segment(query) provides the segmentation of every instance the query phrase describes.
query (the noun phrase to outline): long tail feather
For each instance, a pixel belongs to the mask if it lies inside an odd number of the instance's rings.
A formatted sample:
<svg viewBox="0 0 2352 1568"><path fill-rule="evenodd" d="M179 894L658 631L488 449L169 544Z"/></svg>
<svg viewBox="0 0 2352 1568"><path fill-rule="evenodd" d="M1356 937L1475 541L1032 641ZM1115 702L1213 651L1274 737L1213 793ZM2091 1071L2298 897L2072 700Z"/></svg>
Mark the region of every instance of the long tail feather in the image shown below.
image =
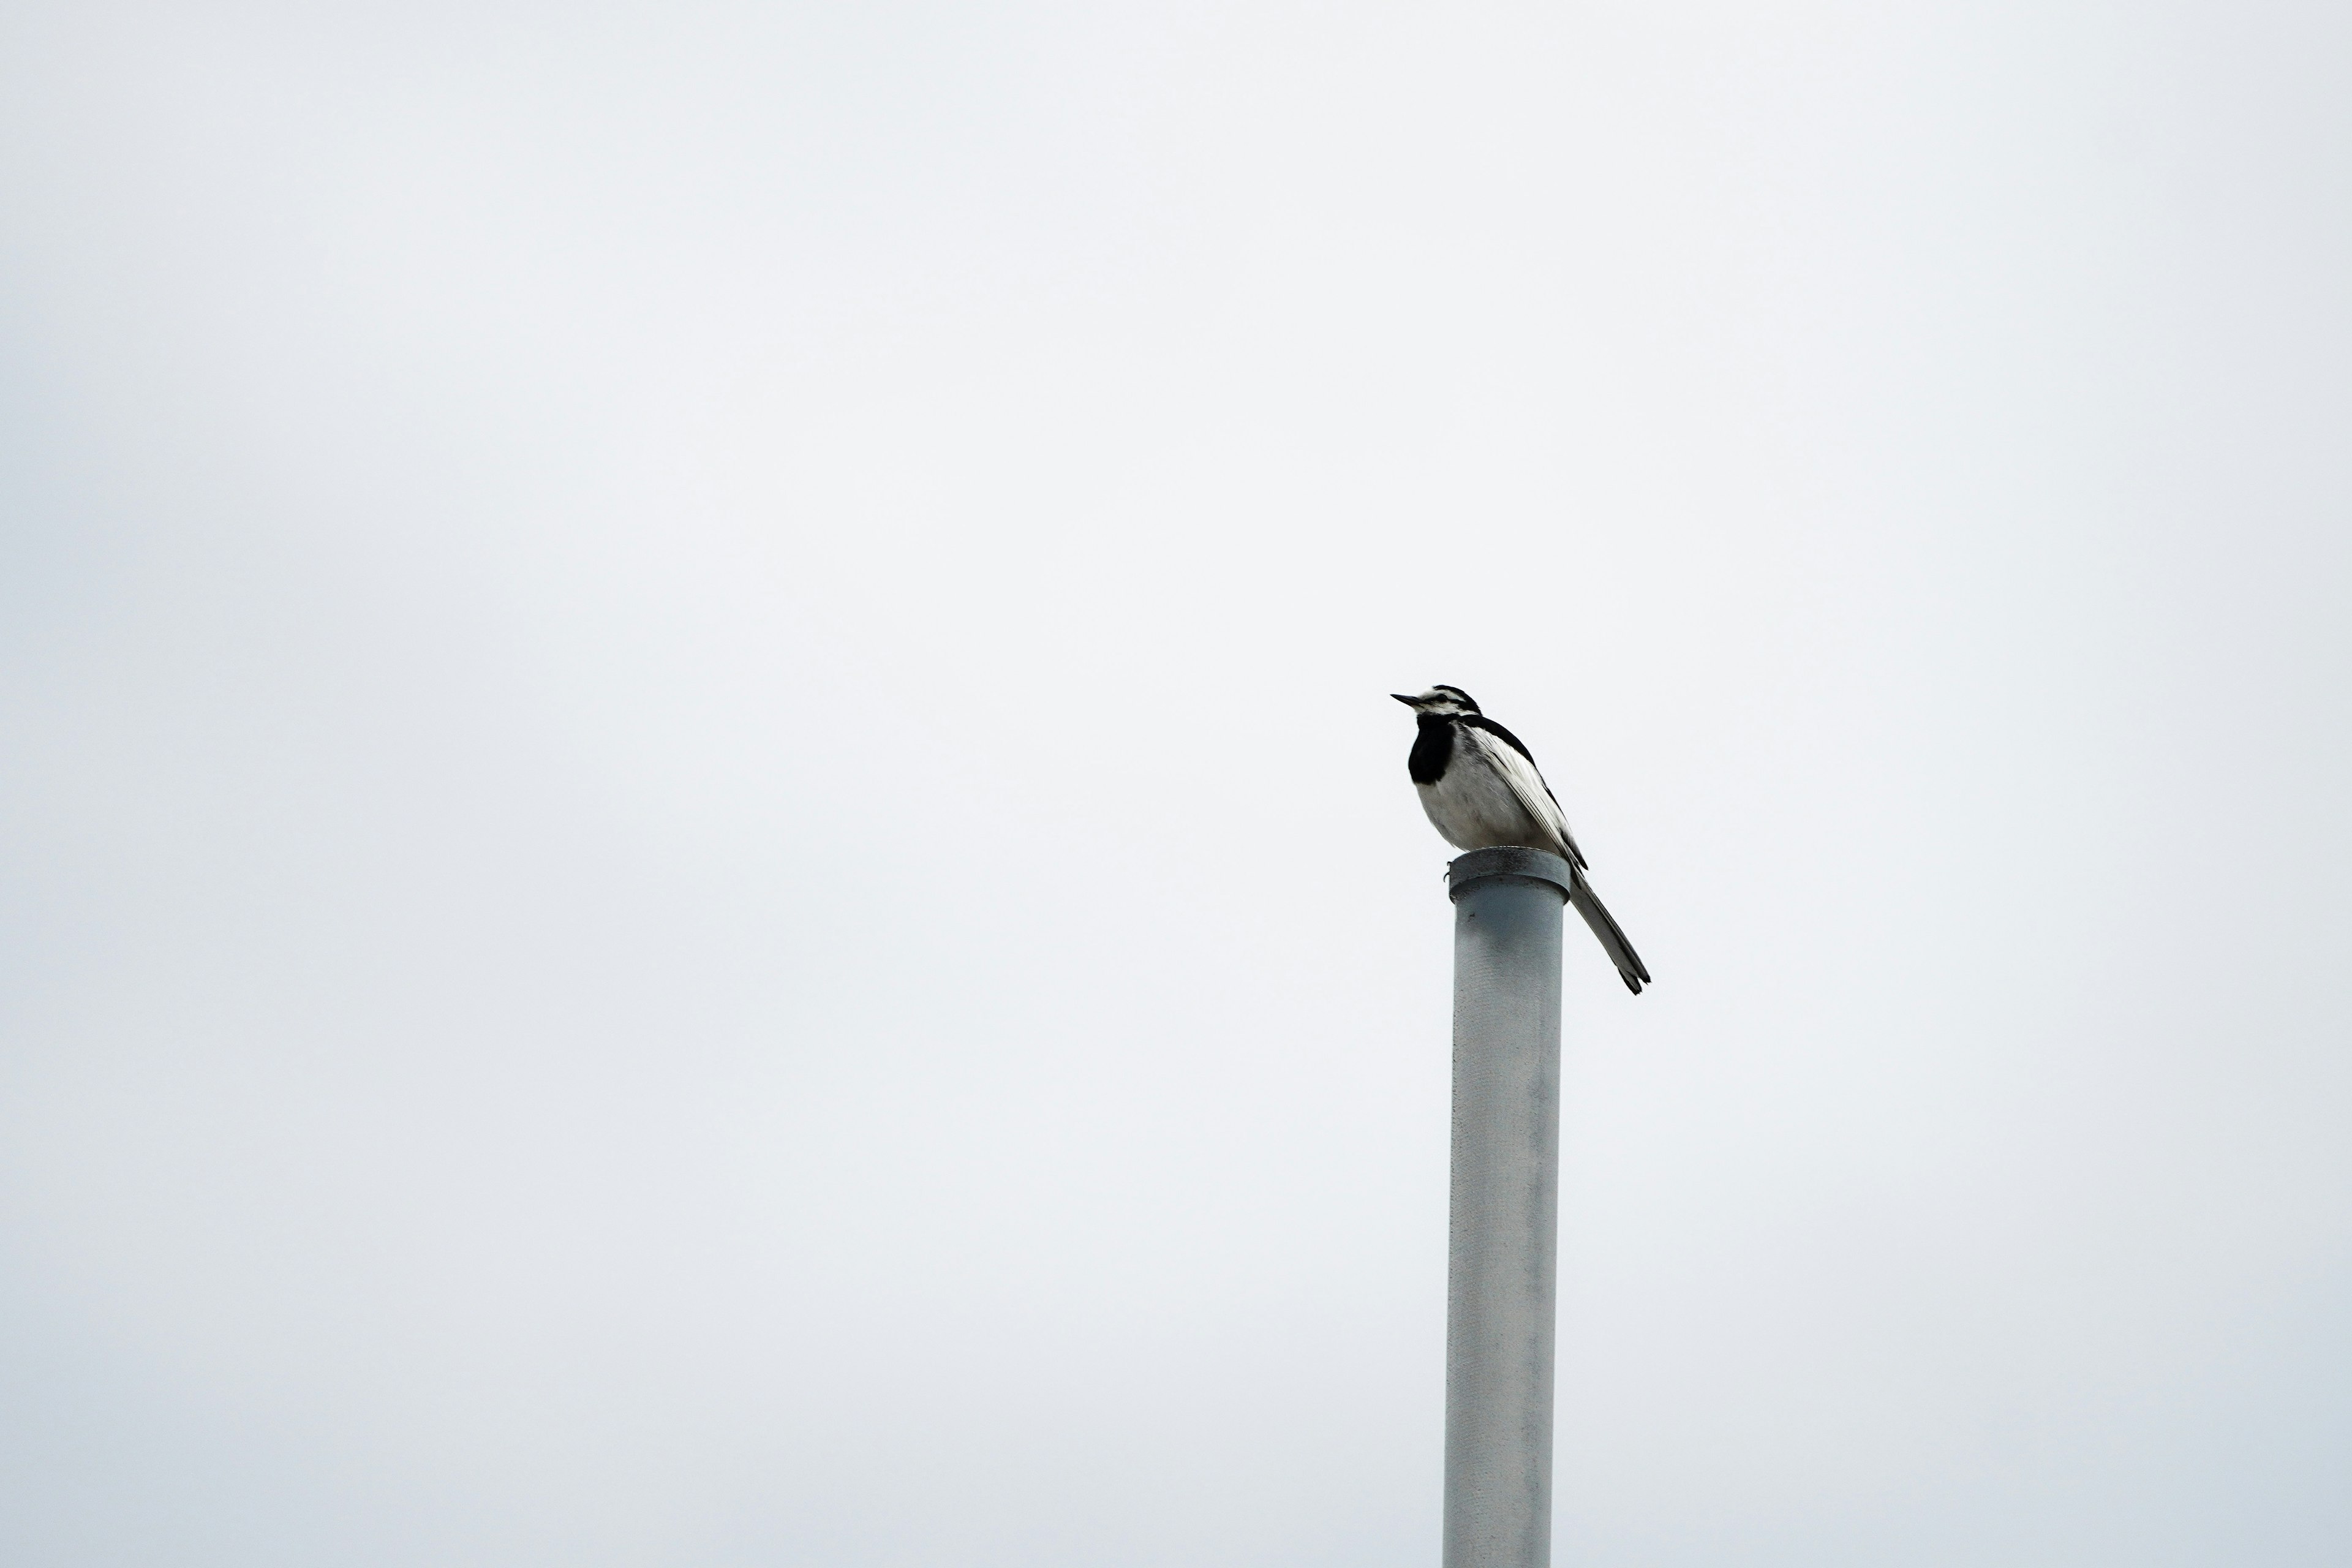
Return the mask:
<svg viewBox="0 0 2352 1568"><path fill-rule="evenodd" d="M1572 868L1570 900L1604 949L1630 992L1638 994L1651 977L1622 930L1592 890L1582 871Z"/></svg>

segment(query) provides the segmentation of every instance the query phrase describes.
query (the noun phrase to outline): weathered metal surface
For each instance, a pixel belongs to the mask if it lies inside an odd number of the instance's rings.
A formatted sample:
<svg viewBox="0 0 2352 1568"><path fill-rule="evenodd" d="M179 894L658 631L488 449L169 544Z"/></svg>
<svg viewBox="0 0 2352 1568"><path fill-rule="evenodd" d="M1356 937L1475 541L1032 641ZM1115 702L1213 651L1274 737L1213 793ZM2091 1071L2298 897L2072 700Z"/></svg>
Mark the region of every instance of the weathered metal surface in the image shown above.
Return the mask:
<svg viewBox="0 0 2352 1568"><path fill-rule="evenodd" d="M1570 868L1555 855L1529 848L1489 848L1466 853L1451 863L1448 883L1456 911L1443 1568L1548 1568L1549 1557L1556 1258L1562 910L1570 889Z"/></svg>

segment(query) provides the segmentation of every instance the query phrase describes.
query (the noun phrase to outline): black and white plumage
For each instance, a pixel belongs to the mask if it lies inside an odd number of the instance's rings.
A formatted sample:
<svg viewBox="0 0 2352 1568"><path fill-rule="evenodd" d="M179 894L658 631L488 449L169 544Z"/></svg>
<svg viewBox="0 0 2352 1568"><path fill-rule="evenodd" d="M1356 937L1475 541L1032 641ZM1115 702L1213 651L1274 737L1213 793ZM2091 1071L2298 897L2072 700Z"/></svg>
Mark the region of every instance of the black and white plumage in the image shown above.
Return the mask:
<svg viewBox="0 0 2352 1568"><path fill-rule="evenodd" d="M1570 901L1598 938L1630 991L1637 994L1651 977L1622 930L1589 886L1585 858L1571 834L1560 807L1524 743L1502 725L1485 716L1475 700L1458 688L1440 684L1417 696L1392 694L1417 712L1418 733L1408 760L1409 772L1431 822L1447 841L1462 850L1506 846L1540 848L1560 856L1570 866Z"/></svg>

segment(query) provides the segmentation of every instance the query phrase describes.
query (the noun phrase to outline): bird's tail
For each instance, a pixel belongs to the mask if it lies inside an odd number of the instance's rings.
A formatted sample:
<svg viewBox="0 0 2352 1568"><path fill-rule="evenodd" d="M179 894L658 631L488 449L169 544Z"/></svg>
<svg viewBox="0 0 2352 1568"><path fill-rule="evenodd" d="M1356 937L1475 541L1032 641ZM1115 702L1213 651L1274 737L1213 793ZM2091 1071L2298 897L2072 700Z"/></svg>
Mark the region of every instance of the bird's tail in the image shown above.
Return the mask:
<svg viewBox="0 0 2352 1568"><path fill-rule="evenodd" d="M1638 994L1651 977L1624 934L1592 889L1582 870L1571 868L1570 900L1601 944L1630 992Z"/></svg>

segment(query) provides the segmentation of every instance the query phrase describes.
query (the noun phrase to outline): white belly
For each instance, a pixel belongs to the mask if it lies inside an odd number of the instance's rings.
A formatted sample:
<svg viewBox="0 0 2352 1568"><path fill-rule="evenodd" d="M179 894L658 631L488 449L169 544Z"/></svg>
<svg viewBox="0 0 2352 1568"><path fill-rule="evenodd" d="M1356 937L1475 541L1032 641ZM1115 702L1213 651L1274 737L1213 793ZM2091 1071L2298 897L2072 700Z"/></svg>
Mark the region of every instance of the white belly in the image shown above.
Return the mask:
<svg viewBox="0 0 2352 1568"><path fill-rule="evenodd" d="M1560 852L1550 833L1532 818L1506 782L1489 767L1457 758L1435 784L1415 784L1429 820L1448 842L1462 849L1507 846L1538 847Z"/></svg>

